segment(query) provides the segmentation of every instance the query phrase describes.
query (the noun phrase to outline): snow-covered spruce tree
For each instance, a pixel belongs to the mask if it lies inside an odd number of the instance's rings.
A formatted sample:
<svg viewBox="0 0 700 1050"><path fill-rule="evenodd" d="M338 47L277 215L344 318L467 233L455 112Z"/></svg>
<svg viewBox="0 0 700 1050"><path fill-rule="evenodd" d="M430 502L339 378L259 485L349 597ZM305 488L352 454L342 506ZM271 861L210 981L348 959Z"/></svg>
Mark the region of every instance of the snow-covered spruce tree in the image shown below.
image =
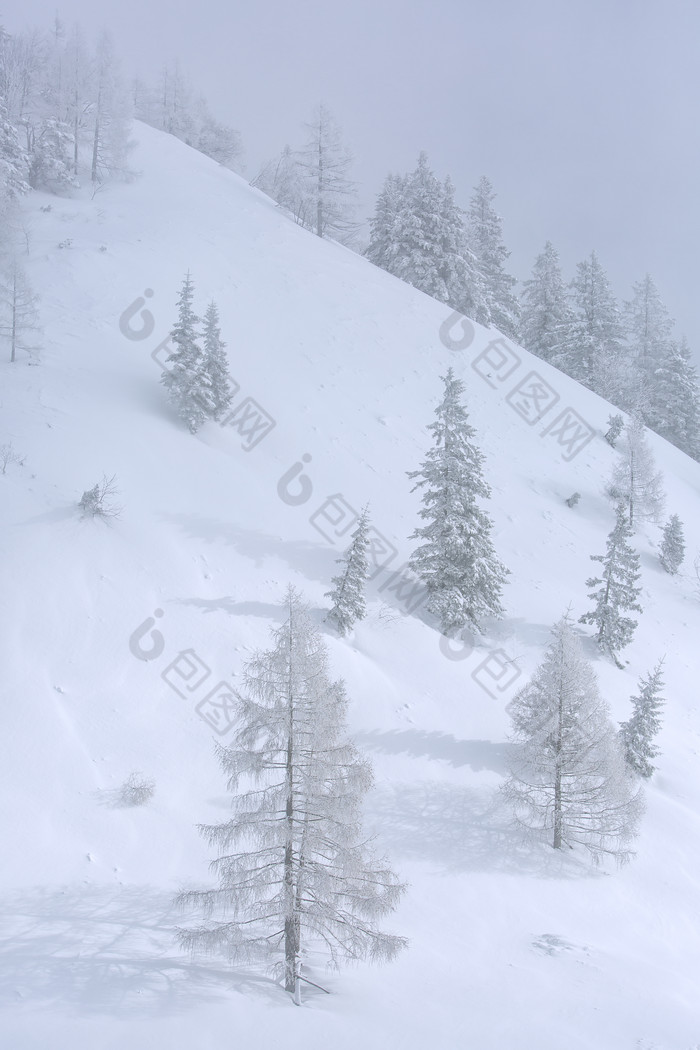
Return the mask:
<svg viewBox="0 0 700 1050"><path fill-rule="evenodd" d="M454 187L448 175L443 184L440 202L440 215L441 269L446 291L446 302L457 310L481 323L492 317L484 278L479 269L476 257L469 247L462 211L456 203Z"/></svg>
<svg viewBox="0 0 700 1050"><path fill-rule="evenodd" d="M221 338L218 309L213 300L208 306L204 317L202 338L203 348L202 368L210 383L206 391L207 399L210 404L209 415L217 422L229 408L232 400L231 383L227 357L225 353L225 344Z"/></svg>
<svg viewBox="0 0 700 1050"><path fill-rule="evenodd" d="M532 678L509 705L516 747L504 793L515 809L516 821L538 837L546 838L555 849L584 845L596 861L608 855L623 863L632 855L629 845L635 835L642 808L642 794L627 769L606 704L600 694L595 674L586 660L567 616L553 626L553 640Z"/></svg>
<svg viewBox="0 0 700 1050"><path fill-rule="evenodd" d="M231 745L216 748L233 797L230 820L200 829L208 843L220 849L211 867L219 879L219 889L185 892L178 897L179 904L201 906L208 917L221 913L222 919L180 933L180 942L188 948L227 952L232 961L259 960L272 965L284 978L285 986L298 1003L306 953L324 947L335 967L343 959L391 960L406 944L403 938L378 931L376 920L393 910L404 889L387 865L370 854L361 824L361 800L372 781L371 768L346 737L346 698L342 681L333 682L329 676L327 650L298 594L290 587L286 597L286 621L273 632L273 648L256 653L245 668L244 685L237 698L237 726Z"/></svg>
<svg viewBox="0 0 700 1050"><path fill-rule="evenodd" d="M642 778L649 779L656 770L653 761L660 753L653 741L661 727L660 712L666 700L660 695L664 687L662 676L663 658L657 664L654 670L638 681L638 695L632 697L633 711L631 718L626 722L620 724L619 738L627 762Z"/></svg>
<svg viewBox="0 0 700 1050"><path fill-rule="evenodd" d="M71 130L68 124L54 118L48 118L40 121L28 131L30 166L28 180L32 188L45 190L55 194L61 194L80 185L73 173L73 139Z"/></svg>
<svg viewBox="0 0 700 1050"><path fill-rule="evenodd" d="M633 417L624 429L620 444L620 457L613 470L612 478L607 490L609 496L617 502L623 502L627 509L630 526L634 527L636 523L645 521L658 522L663 511L665 500L662 475L660 471L656 471L654 457L646 442L643 423L639 417Z"/></svg>
<svg viewBox="0 0 700 1050"><path fill-rule="evenodd" d="M685 553L685 545L683 527L680 518L674 514L669 519L664 527L660 552L660 561L665 570L671 574L676 574L683 561Z"/></svg>
<svg viewBox="0 0 700 1050"><path fill-rule="evenodd" d="M328 237L343 241L351 239L358 227L352 218L355 193L355 185L349 176L352 159L350 151L343 145L341 132L330 112L324 105L320 105L311 121L305 125L309 133L307 141L299 156L300 169L312 207L314 232L321 238Z"/></svg>
<svg viewBox="0 0 700 1050"><path fill-rule="evenodd" d="M485 297L489 315L489 323L507 336L517 340L520 321L520 305L512 289L518 281L506 272L504 265L510 254L503 243L502 219L495 210L492 203L496 195L489 180L484 175L475 188L468 213L467 242L475 258L478 271L482 277Z"/></svg>
<svg viewBox="0 0 700 1050"><path fill-rule="evenodd" d="M616 511L616 523L608 537L605 555L592 555L590 559L603 564L601 576L587 579L586 586L600 588L588 596L596 603L593 610L581 616L579 622L595 624L598 628L597 640L601 649L609 654L619 668L623 668L617 654L631 642L638 622L623 614L630 611L643 612L638 600L641 590L637 584L640 578L640 564L639 555L628 542L633 534L623 506L618 504Z"/></svg>
<svg viewBox="0 0 700 1050"><path fill-rule="evenodd" d="M389 173L377 198L374 215L370 222L370 239L365 255L371 263L391 273L396 273L398 244L396 227L405 204L405 178Z"/></svg>
<svg viewBox="0 0 700 1050"><path fill-rule="evenodd" d="M6 207L29 190L28 180L30 163L27 151L21 143L18 130L8 117L7 111L4 101L0 97L0 212L4 211Z"/></svg>
<svg viewBox="0 0 700 1050"><path fill-rule="evenodd" d="M447 302L447 287L442 273L443 253L442 239L443 225L442 217L443 187L429 166L427 154L421 151L416 169L401 181L401 199L396 201L391 231L391 245L385 251L387 269L401 279L441 302ZM370 242L370 259L374 250L374 243Z"/></svg>
<svg viewBox="0 0 700 1050"><path fill-rule="evenodd" d="M443 378L444 395L435 412L436 421L427 426L434 436L434 443L419 470L408 472L408 478L417 480L412 491L423 489L420 516L428 524L415 530L411 537L424 541L410 557L409 566L426 585L428 594L427 608L440 619L442 631L447 635L469 623L478 629L483 616L502 616L501 593L508 571L497 559L491 539L492 522L479 505L479 499L488 499L492 492L483 477L484 456L475 443L475 431L468 422L467 412L461 401L464 385L451 368Z"/></svg>
<svg viewBox="0 0 700 1050"><path fill-rule="evenodd" d="M625 317L631 356L630 406L640 415L646 425L656 431L660 412L663 416L663 397L658 387L659 370L671 353L673 328L674 324L651 276L647 273L643 280L633 285L633 299L626 304Z"/></svg>
<svg viewBox="0 0 700 1050"><path fill-rule="evenodd" d="M482 281L474 256L467 244L462 211L456 204L454 186L448 177L442 185L429 166L427 154L421 151L416 169L403 178L389 176L377 203L377 210L372 225L372 235L367 254L369 259L426 294L484 323L488 323L489 317Z"/></svg>
<svg viewBox="0 0 700 1050"><path fill-rule="evenodd" d="M700 385L697 372L686 339L672 340L667 347L665 356L661 359L655 374L653 387L654 397L647 409L651 429L665 438L691 457L700 460Z"/></svg>
<svg viewBox="0 0 700 1050"><path fill-rule="evenodd" d="M627 356L623 347L623 329L619 310L608 278L594 251L589 258L578 264L576 276L571 283L571 303L575 317L571 327L569 345L561 350L560 367L573 378L613 403L625 407L623 392L629 385L629 369Z"/></svg>
<svg viewBox="0 0 700 1050"><path fill-rule="evenodd" d="M193 282L188 271L178 298L178 320L170 335L176 349L168 357L171 367L163 372L161 379L166 389L169 399L182 419L187 423L191 432L195 433L212 413L211 382L203 367L204 357L203 352L197 340L197 328L199 320L192 308L194 292Z"/></svg>
<svg viewBox="0 0 700 1050"><path fill-rule="evenodd" d="M535 262L531 278L523 283L521 299L520 342L526 349L556 366L560 365L570 341L573 316L566 287L562 278L558 253L549 240Z"/></svg>
<svg viewBox="0 0 700 1050"><path fill-rule="evenodd" d="M352 535L352 542L342 558L337 560L342 567L340 574L332 578L333 589L324 596L331 598L332 606L327 618L335 624L339 634L343 636L348 632L356 621L366 617L366 606L364 592L369 570L368 552L369 546L369 512L366 506L359 519L357 527Z"/></svg>

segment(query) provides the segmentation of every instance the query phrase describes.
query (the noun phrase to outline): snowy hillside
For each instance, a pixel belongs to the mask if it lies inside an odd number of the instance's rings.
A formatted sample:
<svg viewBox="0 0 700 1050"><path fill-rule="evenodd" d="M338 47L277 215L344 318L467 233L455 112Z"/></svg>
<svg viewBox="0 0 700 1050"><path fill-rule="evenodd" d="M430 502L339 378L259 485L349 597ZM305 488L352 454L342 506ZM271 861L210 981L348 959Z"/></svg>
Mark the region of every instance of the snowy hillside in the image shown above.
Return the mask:
<svg viewBox="0 0 700 1050"><path fill-rule="evenodd" d="M570 606L576 619L590 607L585 584L615 518L604 489L617 454L602 438L611 407L547 365L478 326L465 349L448 349L462 329L445 326L450 311L344 249L303 232L240 178L170 137L137 125L136 180L69 200L34 193L22 203L31 247L25 264L41 301L44 334L39 366L0 361L0 439L25 459L0 476L2 725L3 948L0 1044L12 1050L273 1047L458 1048L525 1050L690 1050L700 1045L700 794L697 647L699 601L692 560L700 548L700 466L652 434L648 439L666 482L667 508L686 524L687 556L677 577L658 564L659 527L640 527L644 611L624 671L600 656L587 627L580 630L616 722L628 717L637 679L665 655L667 709L635 859L624 869L593 869L583 853L568 857L524 847L493 800L506 767L507 704L541 659L552 622ZM352 730L375 766L366 819L409 890L385 925L412 942L396 963L320 974L332 997L312 990L299 1010L265 974L210 958L193 961L174 944L172 898L180 887L210 885L209 852L194 824L221 819L229 801L213 749L212 708L200 705L219 682L231 681L281 618L280 602L290 581L305 593L329 642L333 672L347 682ZM427 430L449 366L465 381L469 414L486 458L496 550L512 573L504 593L507 615L473 646L468 636L447 646L396 575L411 553L419 503L408 479L431 443ZM167 406L159 379L178 289L190 269L199 313L215 298L238 390L232 422L189 434ZM369 617L342 641L322 623L328 587L355 515L368 500L387 553L369 589ZM116 475L122 514L110 523L80 518L76 501L104 475ZM156 781L155 795L147 807L113 808L109 797L134 770ZM549 384L538 421L530 374Z"/></svg>

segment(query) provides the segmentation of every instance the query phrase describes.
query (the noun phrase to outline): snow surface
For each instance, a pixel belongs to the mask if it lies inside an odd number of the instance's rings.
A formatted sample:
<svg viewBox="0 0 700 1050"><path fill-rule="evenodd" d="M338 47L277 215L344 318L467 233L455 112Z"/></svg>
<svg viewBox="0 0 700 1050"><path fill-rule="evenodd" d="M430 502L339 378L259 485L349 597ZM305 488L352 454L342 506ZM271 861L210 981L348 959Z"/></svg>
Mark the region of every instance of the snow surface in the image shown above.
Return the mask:
<svg viewBox="0 0 700 1050"><path fill-rule="evenodd" d="M0 437L27 458L0 476L3 738L2 784L3 916L0 1045L11 1050L273 1047L480 1048L692 1050L700 1045L700 793L697 682L698 597L691 561L700 547L700 466L658 438L649 439L666 484L668 505L685 522L688 554L677 578L658 565L659 527L640 529L644 615L622 672L585 642L616 720L627 718L638 677L666 653L666 708L659 771L650 785L637 858L624 869L595 870L582 853L563 856L521 844L495 800L507 759L508 701L542 657L550 625L570 605L576 618L589 607L586 584L614 518L603 490L616 455L602 438L611 406L518 348L516 370L505 380L479 356L497 333L478 328L469 348L449 351L438 334L450 311L344 249L302 231L241 179L172 138L137 125L136 179L70 200L32 194L22 206L31 242L26 264L42 303L44 346L38 367L0 362ZM228 800L211 741L223 740L194 709L212 687L236 676L253 650L266 644L288 582L304 590L328 639L334 671L348 682L353 733L376 767L366 820L410 889L385 927L410 938L411 946L394 965L314 972L332 994L308 990L301 1010L262 972L183 955L174 943L172 897L181 887L210 885L209 854L194 825L223 819ZM487 458L496 550L513 572L504 594L508 615L476 642L457 642L448 657L429 618L407 609L385 583L410 554L419 501L404 473L417 467L430 442L427 430L449 365L465 380L470 418ZM176 294L189 267L200 313L212 297L218 302L239 402L252 397L276 423L251 449L235 427L209 424L193 438L165 403L153 352L173 324ZM369 500L374 524L398 552L369 588L369 617L342 641L323 625L324 595L346 539L325 540L310 520L337 493L357 511ZM539 424L521 418L506 395L534 369L561 398ZM111 523L81 519L76 502L103 474L116 476L124 512ZM591 441L569 462L545 425L570 406L596 431ZM156 780L155 798L144 808L113 808L110 796L135 769ZM162 675L188 649L211 671L199 689L172 688ZM146 288L155 327L146 339L124 337L119 319ZM151 616L163 639L163 652L148 661L132 655L129 638ZM515 661L522 676L503 688L481 666L496 649ZM278 495L278 481L297 464L286 491L310 496L296 506ZM563 501L576 490L582 498L573 510Z"/></svg>

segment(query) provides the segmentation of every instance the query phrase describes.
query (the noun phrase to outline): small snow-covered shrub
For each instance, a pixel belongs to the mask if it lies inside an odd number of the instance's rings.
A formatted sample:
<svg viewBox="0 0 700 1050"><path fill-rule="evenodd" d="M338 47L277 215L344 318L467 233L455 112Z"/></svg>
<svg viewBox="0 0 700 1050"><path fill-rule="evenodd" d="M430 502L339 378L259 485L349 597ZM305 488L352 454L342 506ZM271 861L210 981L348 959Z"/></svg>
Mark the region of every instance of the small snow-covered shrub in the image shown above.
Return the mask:
<svg viewBox="0 0 700 1050"><path fill-rule="evenodd" d="M14 450L12 443L10 442L0 446L0 474L6 474L7 468L11 463L17 463L21 465L23 461Z"/></svg>
<svg viewBox="0 0 700 1050"><path fill-rule="evenodd" d="M122 508L114 503L114 498L118 492L115 483L115 474L110 479L103 475L102 480L91 489L84 491L78 505L83 512L83 516L110 518L118 517L121 512Z"/></svg>
<svg viewBox="0 0 700 1050"><path fill-rule="evenodd" d="M144 776L139 772L133 772L124 782L119 790L115 799L115 805L123 807L135 807L147 804L155 794L155 781Z"/></svg>

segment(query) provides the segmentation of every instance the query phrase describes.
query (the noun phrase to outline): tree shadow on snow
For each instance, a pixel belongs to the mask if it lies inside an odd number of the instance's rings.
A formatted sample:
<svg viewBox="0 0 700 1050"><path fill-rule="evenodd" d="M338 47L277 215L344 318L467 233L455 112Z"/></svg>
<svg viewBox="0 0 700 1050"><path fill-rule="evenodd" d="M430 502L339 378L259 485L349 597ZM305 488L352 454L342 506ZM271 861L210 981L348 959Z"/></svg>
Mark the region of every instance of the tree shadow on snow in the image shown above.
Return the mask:
<svg viewBox="0 0 700 1050"><path fill-rule="evenodd" d="M454 767L468 766L477 771L490 770L505 776L508 766L508 756L512 745L484 740L459 740L450 734L435 731L409 730L392 730L384 732L376 731L354 735L355 742L362 748L392 754L406 754L413 757L425 757L449 762Z"/></svg>
<svg viewBox="0 0 700 1050"><path fill-rule="evenodd" d="M424 862L445 873L489 872L562 879L593 875L590 864L579 856L555 851L542 841L535 841L514 823L511 811L497 790L459 787L440 781L421 781L377 787L368 799L367 816L380 843L399 867L402 859Z"/></svg>
<svg viewBox="0 0 700 1050"><path fill-rule="evenodd" d="M0 1005L35 1009L54 1008L58 1000L70 1012L80 1015L149 1016L175 1014L194 1008L207 1001L219 1001L237 991L279 1001L281 990L272 979L233 968L218 958L194 961L178 949L173 932L176 925L189 925L192 919L173 907L169 894L148 888L71 887L61 890L41 888L4 895L0 915L5 934L0 951Z"/></svg>
<svg viewBox="0 0 700 1050"><path fill-rule="evenodd" d="M176 525L189 537L209 543L221 543L234 549L260 568L270 557L277 557L288 564L290 568L303 574L307 579L326 584L334 571L335 560L343 553L340 549L330 549L321 542L299 541L288 541L277 535L242 528L228 521L218 521L193 514L175 514L169 513L160 515L164 520Z"/></svg>

